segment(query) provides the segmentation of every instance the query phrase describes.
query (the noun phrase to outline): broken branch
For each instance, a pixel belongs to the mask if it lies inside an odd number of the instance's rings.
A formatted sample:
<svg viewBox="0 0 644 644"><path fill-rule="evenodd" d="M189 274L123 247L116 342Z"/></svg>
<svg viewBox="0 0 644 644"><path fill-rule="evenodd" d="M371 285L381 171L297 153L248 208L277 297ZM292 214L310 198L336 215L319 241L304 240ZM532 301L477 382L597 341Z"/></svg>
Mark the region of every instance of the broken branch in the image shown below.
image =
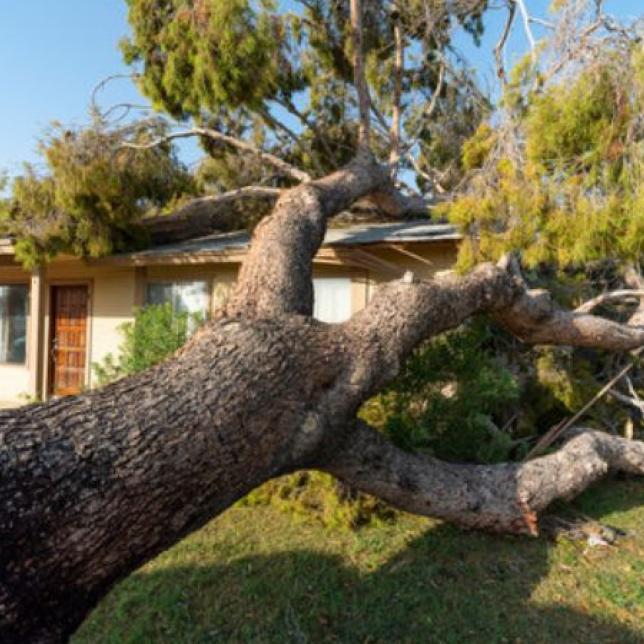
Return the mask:
<svg viewBox="0 0 644 644"><path fill-rule="evenodd" d="M195 137L200 136L224 143L240 150L254 155L271 165L285 175L299 182L305 182L311 179L310 175L270 153L264 151L247 142L225 134L211 128L196 127L189 130L181 131L168 134L146 143L124 142L121 147L138 150L148 150L173 140Z"/></svg>

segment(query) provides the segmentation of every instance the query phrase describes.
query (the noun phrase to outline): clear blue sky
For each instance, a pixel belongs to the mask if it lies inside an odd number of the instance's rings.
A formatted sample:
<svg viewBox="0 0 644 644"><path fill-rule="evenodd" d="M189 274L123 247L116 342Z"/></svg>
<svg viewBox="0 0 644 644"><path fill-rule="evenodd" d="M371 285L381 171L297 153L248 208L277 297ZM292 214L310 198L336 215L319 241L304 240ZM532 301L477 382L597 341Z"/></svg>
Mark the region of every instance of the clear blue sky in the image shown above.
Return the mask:
<svg viewBox="0 0 644 644"><path fill-rule="evenodd" d="M122 63L117 42L128 33L124 0L0 0L0 171L5 170L12 176L20 171L22 161L36 161L36 141L53 119L68 124L80 124L86 120L88 102L93 87L108 75L129 71ZM483 46L478 52L468 45L462 44L484 77L490 75L492 68L490 50L498 36L503 18L502 12L492 12ZM124 101L142 102L129 80L114 81L101 96L104 106ZM607 0L607 10L621 17L634 17L644 13L642 0ZM547 0L526 0L536 15L541 15ZM521 32L517 30L512 45L515 51L523 48ZM189 158L196 153L189 145L183 152Z"/></svg>

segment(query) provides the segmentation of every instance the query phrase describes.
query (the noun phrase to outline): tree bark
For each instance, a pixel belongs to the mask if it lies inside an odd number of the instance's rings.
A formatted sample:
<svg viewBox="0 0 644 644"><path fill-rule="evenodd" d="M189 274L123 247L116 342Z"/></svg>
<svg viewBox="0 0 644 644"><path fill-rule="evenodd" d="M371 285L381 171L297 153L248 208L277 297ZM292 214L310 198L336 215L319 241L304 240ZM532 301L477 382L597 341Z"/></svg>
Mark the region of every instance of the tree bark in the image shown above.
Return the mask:
<svg viewBox="0 0 644 644"><path fill-rule="evenodd" d="M465 277L447 276L423 283L408 279L382 287L367 307L343 325L327 325L312 320L312 259L321 243L328 218L361 197L387 186L389 173L365 153L348 166L324 178L306 182L281 194L271 215L258 226L229 304L170 360L146 372L114 383L100 390L0 414L0 642L64 642L114 583L206 522L264 481L303 468L319 467L411 511L440 516L467 526L515 532L535 532L535 514L556 497L575 493L610 469L644 474L643 445L596 433L576 437L558 454L521 465L512 464L488 468L439 463L399 452L382 438L355 421L361 403L395 377L406 357L420 341L457 326L474 313L487 313L527 342L567 343L626 351L644 345L644 325L620 325L591 315L561 312L542 292L529 291L510 262L482 266Z"/></svg>
<svg viewBox="0 0 644 644"><path fill-rule="evenodd" d="M327 463L321 462L317 467L332 474L352 486L380 498L405 511L444 519L467 528L483 529L493 532L538 535L537 513L556 499L574 497L610 471L644 475L644 443L615 437L598 431L582 432L554 454L523 463L506 463L498 465L476 465L447 463L402 451L360 421L356 421L356 427L348 436L341 452Z"/></svg>

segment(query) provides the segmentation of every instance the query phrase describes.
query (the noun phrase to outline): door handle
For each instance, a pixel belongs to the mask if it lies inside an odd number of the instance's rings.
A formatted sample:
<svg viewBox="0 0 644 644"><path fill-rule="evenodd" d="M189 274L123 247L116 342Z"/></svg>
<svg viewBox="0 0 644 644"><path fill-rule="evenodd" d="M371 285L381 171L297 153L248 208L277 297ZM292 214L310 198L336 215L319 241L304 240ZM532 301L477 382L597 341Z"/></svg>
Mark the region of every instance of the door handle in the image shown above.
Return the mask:
<svg viewBox="0 0 644 644"><path fill-rule="evenodd" d="M50 353L52 359L55 360L56 356L56 352L58 343L58 341L56 337L52 338Z"/></svg>

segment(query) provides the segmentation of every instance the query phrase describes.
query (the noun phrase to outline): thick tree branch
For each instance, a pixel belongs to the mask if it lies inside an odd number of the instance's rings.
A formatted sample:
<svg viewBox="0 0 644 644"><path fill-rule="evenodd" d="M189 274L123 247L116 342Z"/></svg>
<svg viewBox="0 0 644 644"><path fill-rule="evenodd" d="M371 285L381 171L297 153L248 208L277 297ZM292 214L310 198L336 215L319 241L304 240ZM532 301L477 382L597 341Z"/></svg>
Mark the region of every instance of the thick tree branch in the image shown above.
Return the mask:
<svg viewBox="0 0 644 644"><path fill-rule="evenodd" d="M452 464L402 451L361 421L356 421L344 444L318 467L356 488L382 499L403 510L417 514L440 518L465 527L500 532L536 535L538 531L537 514L555 500L575 496L611 471L644 475L644 442L627 440L597 431L586 431L573 438L556 453L524 463L509 463L494 465Z"/></svg>
<svg viewBox="0 0 644 644"><path fill-rule="evenodd" d="M286 162L275 155L264 151L247 142L225 134L211 128L196 127L189 130L171 133L146 143L124 142L121 147L138 150L150 149L174 140L200 136L224 143L247 153L253 154L278 170L285 175L299 182L309 181L310 177L307 173Z"/></svg>
<svg viewBox="0 0 644 644"><path fill-rule="evenodd" d="M255 229L249 253L241 269L236 286L227 306L227 315L256 317L288 314L311 315L313 302L312 279L312 260L323 240L328 218L348 207L359 198L389 183L387 169L375 163L369 154L365 153L343 168L327 176L301 185L283 193L270 216L263 220Z"/></svg>
<svg viewBox="0 0 644 644"><path fill-rule="evenodd" d="M141 223L154 243L167 243L181 241L218 232L240 229L234 211L230 209L230 204L240 200L252 200L275 201L283 191L280 189L267 186L246 186L215 195L208 195L196 198L183 205L173 215L161 215L144 219Z"/></svg>
<svg viewBox="0 0 644 644"><path fill-rule="evenodd" d="M357 314L345 325L347 333L354 339L361 385L368 394L375 392L398 373L401 363L420 342L457 326L476 313L486 313L524 342L531 344L552 344L600 348L617 351L627 351L644 346L644 324L621 324L600 317L561 310L545 290L530 290L507 262L497 266L484 263L463 278L450 273L429 281L415 281L411 279L389 283L378 290L367 307Z"/></svg>

